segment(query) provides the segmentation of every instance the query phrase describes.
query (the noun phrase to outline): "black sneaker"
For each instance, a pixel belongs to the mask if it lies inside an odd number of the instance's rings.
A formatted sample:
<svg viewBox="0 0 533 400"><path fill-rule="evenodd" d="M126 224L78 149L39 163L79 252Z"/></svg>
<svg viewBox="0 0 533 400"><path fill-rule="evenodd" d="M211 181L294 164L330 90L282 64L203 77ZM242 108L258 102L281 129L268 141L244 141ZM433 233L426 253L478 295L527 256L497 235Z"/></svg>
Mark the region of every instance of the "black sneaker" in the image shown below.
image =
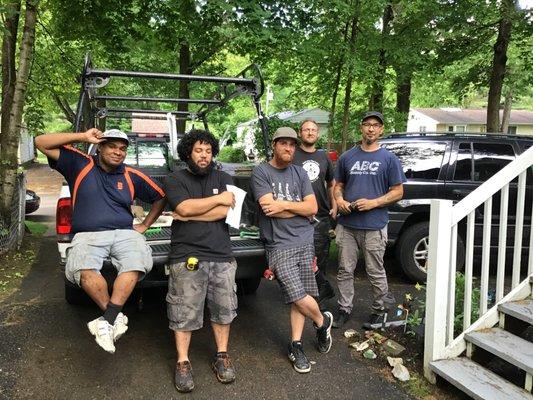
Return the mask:
<svg viewBox="0 0 533 400"><path fill-rule="evenodd" d="M304 352L303 347L301 341L295 341L290 343L288 347L288 356L289 360L293 363L293 366L296 371L300 373L308 373L311 369L311 365L309 361Z"/></svg>
<svg viewBox="0 0 533 400"><path fill-rule="evenodd" d="M319 329L315 324L317 343L317 350L321 353L327 353L331 350L332 342L331 329L333 321L333 315L328 311L323 313L324 322L323 320L323 324Z"/></svg>
<svg viewBox="0 0 533 400"><path fill-rule="evenodd" d="M175 372L175 386L178 392L184 393L191 392L194 388L194 384L192 372L192 367L190 361L185 361L181 362L177 362Z"/></svg>
<svg viewBox="0 0 533 400"><path fill-rule="evenodd" d="M215 355L215 359L212 365L212 368L215 373L217 378L219 382L224 383L230 383L234 381L236 377L235 370L232 363L230 358L226 352L222 352Z"/></svg>
<svg viewBox="0 0 533 400"><path fill-rule="evenodd" d="M369 329L377 329L382 328L402 326L406 324L406 319L404 314L400 312L397 316L390 312L385 311L381 313L375 313L371 314L367 322L363 323L363 327Z"/></svg>
<svg viewBox="0 0 533 400"><path fill-rule="evenodd" d="M331 285L328 281L325 281L325 282L319 285L318 288L319 292L318 303L321 306L323 302L334 297L335 297L335 293Z"/></svg>
<svg viewBox="0 0 533 400"><path fill-rule="evenodd" d="M338 314L334 321L333 322L332 327L335 328L341 328L350 318L350 314L342 310L339 310Z"/></svg>

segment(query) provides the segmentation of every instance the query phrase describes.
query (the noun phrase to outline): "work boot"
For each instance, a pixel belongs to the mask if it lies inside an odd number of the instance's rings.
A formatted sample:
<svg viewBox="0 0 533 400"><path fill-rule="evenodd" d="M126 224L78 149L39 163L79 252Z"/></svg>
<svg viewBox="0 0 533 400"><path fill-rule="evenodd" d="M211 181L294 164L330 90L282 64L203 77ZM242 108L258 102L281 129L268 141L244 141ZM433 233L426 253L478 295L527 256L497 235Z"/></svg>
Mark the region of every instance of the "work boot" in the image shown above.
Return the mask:
<svg viewBox="0 0 533 400"><path fill-rule="evenodd" d="M309 361L304 352L303 347L301 341L296 341L289 343L288 350L288 358L292 363L295 370L300 373L308 373L311 369L311 365Z"/></svg>
<svg viewBox="0 0 533 400"><path fill-rule="evenodd" d="M114 341L114 333L113 326L108 323L102 316L90 322L87 325L87 326L91 334L95 336L95 340L99 346L109 353L114 354L115 350Z"/></svg>
<svg viewBox="0 0 533 400"><path fill-rule="evenodd" d="M226 352L220 352L215 355L214 361L212 364L212 368L215 373L217 378L219 382L224 383L230 383L235 381L236 376L234 367L229 356Z"/></svg>
<svg viewBox="0 0 533 400"><path fill-rule="evenodd" d="M332 342L331 329L333 321L333 316L329 311L323 312L323 325L320 327L318 327L314 324L316 330L317 346L317 350L321 353L327 353L331 350Z"/></svg>
<svg viewBox="0 0 533 400"><path fill-rule="evenodd" d="M192 367L190 361L186 360L188 361L177 362L175 372L175 386L178 392L184 393L191 392L194 388L194 384L192 372Z"/></svg>
<svg viewBox="0 0 533 400"><path fill-rule="evenodd" d="M334 297L335 293L331 285L328 281L324 281L326 282L320 284L318 287L319 293L318 302L319 306L322 306L323 302Z"/></svg>
<svg viewBox="0 0 533 400"><path fill-rule="evenodd" d="M337 317L335 319L332 324L333 328L341 328L350 318L350 314L343 310L339 310Z"/></svg>

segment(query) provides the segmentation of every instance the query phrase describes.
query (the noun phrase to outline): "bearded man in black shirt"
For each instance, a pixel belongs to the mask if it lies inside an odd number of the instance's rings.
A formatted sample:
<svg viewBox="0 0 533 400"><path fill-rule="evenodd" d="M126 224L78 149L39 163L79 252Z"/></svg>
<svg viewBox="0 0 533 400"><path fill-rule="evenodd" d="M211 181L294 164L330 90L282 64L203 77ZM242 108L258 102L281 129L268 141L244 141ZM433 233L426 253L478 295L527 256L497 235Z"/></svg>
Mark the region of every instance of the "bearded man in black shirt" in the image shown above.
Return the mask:
<svg viewBox="0 0 533 400"><path fill-rule="evenodd" d="M188 354L192 331L200 329L203 324L203 312L206 299L217 348L212 367L219 381L223 383L232 383L235 379L235 371L227 352L231 322L236 317L237 301L235 281L236 262L231 253L231 246L229 230L225 220L229 209L235 205L234 194L227 190L227 185L233 185L232 178L226 173L213 168L213 158L218 154L219 148L218 141L208 132L201 130L193 130L180 141L177 149L180 159L187 163L187 168L173 172L167 178L165 184L165 194L175 216L172 226L171 242L169 286L167 300L169 327L175 334L177 361L175 373L175 386L179 392L190 392L194 387L192 369Z"/></svg>

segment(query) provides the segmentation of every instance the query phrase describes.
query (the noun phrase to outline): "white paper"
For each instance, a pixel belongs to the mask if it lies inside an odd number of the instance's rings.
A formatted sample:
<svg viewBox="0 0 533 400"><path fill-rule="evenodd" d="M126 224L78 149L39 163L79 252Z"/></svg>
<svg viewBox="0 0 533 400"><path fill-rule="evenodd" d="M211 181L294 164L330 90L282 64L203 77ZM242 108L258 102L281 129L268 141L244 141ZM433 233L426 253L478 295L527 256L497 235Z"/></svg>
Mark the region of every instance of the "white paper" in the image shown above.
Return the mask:
<svg viewBox="0 0 533 400"><path fill-rule="evenodd" d="M238 229L240 225L241 215L243 203L247 192L233 185L226 185L227 190L233 193L235 197L235 207L229 209L225 222L232 227Z"/></svg>

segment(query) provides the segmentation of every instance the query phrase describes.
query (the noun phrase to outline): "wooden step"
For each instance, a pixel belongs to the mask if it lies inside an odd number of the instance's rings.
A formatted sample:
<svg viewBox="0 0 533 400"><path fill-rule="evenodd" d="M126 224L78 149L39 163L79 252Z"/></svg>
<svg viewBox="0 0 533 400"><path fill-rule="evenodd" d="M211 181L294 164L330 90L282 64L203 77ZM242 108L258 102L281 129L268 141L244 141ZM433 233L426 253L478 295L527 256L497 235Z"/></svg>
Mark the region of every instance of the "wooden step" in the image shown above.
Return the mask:
<svg viewBox="0 0 533 400"><path fill-rule="evenodd" d="M522 300L504 303L499 305L498 310L503 313L511 316L533 325L533 299L526 299Z"/></svg>
<svg viewBox="0 0 533 400"><path fill-rule="evenodd" d="M460 357L451 359L434 361L430 363L431 370L454 385L473 398L480 400L532 400L533 396L523 389L516 386L471 360L465 357Z"/></svg>
<svg viewBox="0 0 533 400"><path fill-rule="evenodd" d="M533 343L519 337L499 328L492 328L479 331L471 332L465 335L466 340L483 349L514 365L533 375Z"/></svg>

